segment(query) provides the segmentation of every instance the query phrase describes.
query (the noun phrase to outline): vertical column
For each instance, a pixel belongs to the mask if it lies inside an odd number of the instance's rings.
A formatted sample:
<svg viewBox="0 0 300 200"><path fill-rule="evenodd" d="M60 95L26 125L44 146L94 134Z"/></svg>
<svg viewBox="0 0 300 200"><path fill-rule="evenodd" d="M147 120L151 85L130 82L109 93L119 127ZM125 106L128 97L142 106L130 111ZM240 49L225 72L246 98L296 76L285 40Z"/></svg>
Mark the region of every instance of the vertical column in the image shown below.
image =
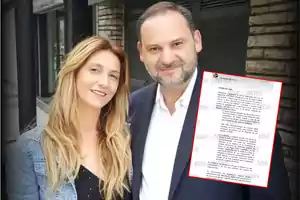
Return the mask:
<svg viewBox="0 0 300 200"><path fill-rule="evenodd" d="M17 5L15 10L16 34L17 69L18 89L18 95L19 117L19 123L20 131L22 132L26 126L33 120L35 119L36 115L36 74L34 62L33 47L33 36L34 30L33 21L34 21L32 9L32 0L22 0L20 1L16 1Z"/></svg>
<svg viewBox="0 0 300 200"><path fill-rule="evenodd" d="M88 5L88 1L86 0L64 0L65 14L65 28L66 26L65 37L65 50L67 54L73 46L80 41L85 38L93 35L93 16L92 7Z"/></svg>
<svg viewBox="0 0 300 200"><path fill-rule="evenodd" d="M109 39L114 43L119 46L125 47L124 46L124 6L122 3L118 2L109 1L109 2L100 3L96 5L96 34L99 35L103 36Z"/></svg>
<svg viewBox="0 0 300 200"><path fill-rule="evenodd" d="M298 71L298 76L299 78L300 76L300 1L298 0L297 3L297 17L298 25L297 23L298 31L297 29L298 34L298 38L297 53L295 53L299 56L297 56L298 66L297 65ZM300 79L298 78L298 93L297 103L298 119L297 118L298 123L300 120ZM299 123L298 124L298 144L297 148L298 156L298 162L299 164L300 156L300 148L299 146L300 142L300 138L299 134L300 130L300 123ZM298 170L296 174L298 180L296 182L299 186L300 180L300 168L298 164ZM297 198L299 198L300 194L299 190L297 190Z"/></svg>
<svg viewBox="0 0 300 200"><path fill-rule="evenodd" d="M37 26L38 26L37 31L38 31L37 38L38 43L37 47L38 47L37 51L39 56L39 61L38 59L39 65L39 75L38 73L39 80L39 84L40 86L37 95L41 97L48 97L52 95L49 92L48 73L48 50L47 41L48 43L47 36L47 16L45 15L40 15L37 20L38 21Z"/></svg>

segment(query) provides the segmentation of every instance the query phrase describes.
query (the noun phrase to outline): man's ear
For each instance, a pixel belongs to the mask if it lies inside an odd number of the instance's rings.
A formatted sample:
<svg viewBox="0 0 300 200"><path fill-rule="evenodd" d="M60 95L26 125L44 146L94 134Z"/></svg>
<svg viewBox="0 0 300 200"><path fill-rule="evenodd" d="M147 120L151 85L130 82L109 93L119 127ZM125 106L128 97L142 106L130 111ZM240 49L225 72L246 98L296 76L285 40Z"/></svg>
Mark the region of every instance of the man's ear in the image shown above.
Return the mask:
<svg viewBox="0 0 300 200"><path fill-rule="evenodd" d="M202 38L201 34L199 30L196 30L194 33L194 38L196 49L197 52L199 53L202 49L203 48L202 43Z"/></svg>
<svg viewBox="0 0 300 200"><path fill-rule="evenodd" d="M137 44L137 48L139 52L140 61L143 62L142 49L142 45L140 41L138 41Z"/></svg>

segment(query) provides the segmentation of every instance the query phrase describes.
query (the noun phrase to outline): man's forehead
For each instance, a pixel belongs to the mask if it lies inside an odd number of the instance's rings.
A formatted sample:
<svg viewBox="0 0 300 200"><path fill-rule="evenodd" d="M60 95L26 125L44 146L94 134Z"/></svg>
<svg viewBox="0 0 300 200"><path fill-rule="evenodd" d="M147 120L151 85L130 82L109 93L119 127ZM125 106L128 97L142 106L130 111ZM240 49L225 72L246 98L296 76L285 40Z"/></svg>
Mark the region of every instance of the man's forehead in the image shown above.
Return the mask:
<svg viewBox="0 0 300 200"><path fill-rule="evenodd" d="M172 37L168 37L164 38L160 37L152 38L145 38L143 41L144 46L162 45L168 45L174 42L179 41L185 41L186 39L186 37L182 36L176 36Z"/></svg>
<svg viewBox="0 0 300 200"><path fill-rule="evenodd" d="M153 43L157 44L158 43L169 43L176 40L181 39L187 38L191 34L190 29L184 17L182 16L178 13L173 12L172 14L167 14L170 16L165 15L159 16L159 15L151 17L145 21L141 28L141 38L142 42L151 44ZM175 13L179 19L181 16L181 20L178 20L171 15Z"/></svg>
<svg viewBox="0 0 300 200"><path fill-rule="evenodd" d="M141 27L141 28L146 27L156 27L157 23L164 23L164 21L172 21L173 24L176 24L180 26L186 24L184 25L188 25L188 24L185 18L181 13L174 11L164 11L166 12L162 12L155 14L156 15L150 17L145 20Z"/></svg>

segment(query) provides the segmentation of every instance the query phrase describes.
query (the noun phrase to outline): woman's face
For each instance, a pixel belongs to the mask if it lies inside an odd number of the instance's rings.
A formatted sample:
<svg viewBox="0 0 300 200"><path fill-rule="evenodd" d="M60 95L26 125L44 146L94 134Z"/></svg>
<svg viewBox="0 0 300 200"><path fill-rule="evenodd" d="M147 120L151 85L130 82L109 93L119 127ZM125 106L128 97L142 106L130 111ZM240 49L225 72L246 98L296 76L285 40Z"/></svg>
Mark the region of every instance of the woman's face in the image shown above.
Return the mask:
<svg viewBox="0 0 300 200"><path fill-rule="evenodd" d="M117 56L111 52L107 50L103 50L95 53L91 56L83 67L79 71L77 75L76 84L77 90L79 97L80 101L90 106L95 108L100 109L106 105L113 97L116 93L119 84L120 72L120 62Z"/></svg>

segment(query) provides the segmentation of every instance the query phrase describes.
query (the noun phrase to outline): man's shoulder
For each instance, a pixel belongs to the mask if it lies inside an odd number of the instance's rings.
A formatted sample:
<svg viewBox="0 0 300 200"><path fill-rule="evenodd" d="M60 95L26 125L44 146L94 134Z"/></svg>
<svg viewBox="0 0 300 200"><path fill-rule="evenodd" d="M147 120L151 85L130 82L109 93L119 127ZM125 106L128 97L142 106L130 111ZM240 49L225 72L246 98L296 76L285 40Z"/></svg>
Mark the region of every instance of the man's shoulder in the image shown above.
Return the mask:
<svg viewBox="0 0 300 200"><path fill-rule="evenodd" d="M153 92L153 89L157 88L155 83L152 83L139 89L131 93L129 99L129 116L128 121L130 124L135 120L132 120L136 117L134 117L138 111L144 109L141 107L145 104L142 103L146 101L145 100L149 99L149 94Z"/></svg>
<svg viewBox="0 0 300 200"><path fill-rule="evenodd" d="M135 91L130 94L130 104L136 104L145 100L145 98L144 97L148 95L150 91L151 92L154 86L155 88L156 84L157 83L152 83Z"/></svg>

